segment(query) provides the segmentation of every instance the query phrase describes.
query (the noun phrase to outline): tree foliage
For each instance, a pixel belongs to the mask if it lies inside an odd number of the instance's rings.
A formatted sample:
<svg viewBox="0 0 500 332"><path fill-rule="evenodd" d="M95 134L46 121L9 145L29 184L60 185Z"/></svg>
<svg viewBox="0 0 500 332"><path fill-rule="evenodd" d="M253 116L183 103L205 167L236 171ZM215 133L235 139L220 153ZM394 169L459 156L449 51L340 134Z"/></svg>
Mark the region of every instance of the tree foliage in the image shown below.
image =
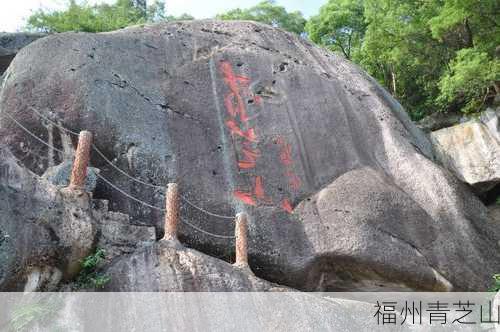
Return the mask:
<svg viewBox="0 0 500 332"><path fill-rule="evenodd" d="M27 30L49 32L81 31L86 32L98 32L111 31L133 25L145 23L179 19L192 19L191 16L184 15L180 18L176 18L172 16L166 16L164 2L156 0L148 7L145 1L129 0L118 0L112 5L106 4L90 5L85 1L69 0L66 10L54 11L48 11L41 9L37 11L28 18Z"/></svg>
<svg viewBox="0 0 500 332"><path fill-rule="evenodd" d="M364 8L362 0L339 0L335 1L330 1L320 9L319 14L311 18L306 26L306 30L311 40L319 44L325 45L332 50L341 52L346 58L351 59L353 56L353 52L359 51L366 29L366 25L364 17Z"/></svg>
<svg viewBox="0 0 500 332"><path fill-rule="evenodd" d="M223 20L250 20L265 23L292 32L299 34L303 33L305 27L306 21L301 12L287 12L285 8L276 4L274 0L266 0L253 7L246 9L235 9L222 14L217 15L216 18Z"/></svg>
<svg viewBox="0 0 500 332"><path fill-rule="evenodd" d="M309 20L306 30L312 40L333 50L358 63L383 84L396 97L406 106L412 117L416 119L436 111L460 110L467 112L479 110L484 105L489 95L494 94L495 82L499 80L498 60L494 58L495 49L500 43L500 34L498 18L499 0L330 0L320 10L319 14Z"/></svg>
<svg viewBox="0 0 500 332"><path fill-rule="evenodd" d="M500 18L499 13L500 9L498 0L445 0L437 16L433 18L429 21L433 37L439 39L456 48L471 48L477 46L482 51L492 50L500 44L500 36L498 29L500 22Z"/></svg>
<svg viewBox="0 0 500 332"><path fill-rule="evenodd" d="M438 98L438 102L445 107L457 101L465 106L462 109L463 112L470 113L477 111L484 105L485 100L490 94L494 92L492 87L500 72L500 63L497 59L491 60L486 52L481 52L474 48L467 48L457 52L456 58L451 61L449 69L445 73L439 82L440 94Z"/></svg>

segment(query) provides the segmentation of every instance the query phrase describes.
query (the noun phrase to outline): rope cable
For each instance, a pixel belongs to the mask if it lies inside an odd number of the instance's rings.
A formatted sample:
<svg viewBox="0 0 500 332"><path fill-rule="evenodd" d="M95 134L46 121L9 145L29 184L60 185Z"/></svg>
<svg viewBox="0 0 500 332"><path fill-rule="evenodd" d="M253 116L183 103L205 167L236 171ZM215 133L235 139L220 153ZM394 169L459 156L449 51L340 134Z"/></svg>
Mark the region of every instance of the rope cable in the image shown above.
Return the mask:
<svg viewBox="0 0 500 332"><path fill-rule="evenodd" d="M162 212L166 212L166 210L162 208L159 208L143 201L129 194L125 191L114 184L101 175L97 173L97 177L104 181L104 182L117 191L129 198L135 201L148 207Z"/></svg>
<svg viewBox="0 0 500 332"><path fill-rule="evenodd" d="M80 134L76 132L66 128L52 120L31 106L27 107L40 117L42 118L53 125L66 132L70 134L74 135L78 137L79 135Z"/></svg>
<svg viewBox="0 0 500 332"><path fill-rule="evenodd" d="M95 144L92 144L92 147L99 156L107 163L117 171L131 180L143 185L156 189L165 189L165 186L160 186L148 183L145 182L137 178L132 176L117 166L111 161L107 158L103 152L99 150ZM234 216L223 215L211 212L199 206L188 199L184 195L180 194L181 199L194 208L208 215L219 218L224 219L228 219L233 220ZM71 130L66 128L61 125L50 119L34 108L30 106L29 108L36 114L48 122L52 124L62 130L73 135L78 136L79 134Z"/></svg>
<svg viewBox="0 0 500 332"><path fill-rule="evenodd" d="M104 181L104 182L117 191L129 198L143 205L148 207L162 212L166 212L166 210L152 205L137 198L131 195L126 192L101 175L97 173L97 177ZM27 133L41 143L52 149L61 153L64 152L52 146L39 137L24 126L9 114L5 113L10 119L20 127ZM180 218L182 222L183 222L194 229L205 234L209 235L213 237L224 239L234 239L234 236L228 236L218 235L204 230L194 225L183 218Z"/></svg>
<svg viewBox="0 0 500 332"><path fill-rule="evenodd" d="M224 239L235 239L235 236L228 236L218 235L204 230L194 225L183 218L180 218L182 222L186 224L196 230L202 233L204 233L213 237Z"/></svg>
<svg viewBox="0 0 500 332"><path fill-rule="evenodd" d="M54 147L47 143L29 130L20 123L13 117L10 114L6 113L5 113L9 118L27 133L41 143L45 145L49 148L54 150L60 153L63 153L63 151L59 149Z"/></svg>
<svg viewBox="0 0 500 332"><path fill-rule="evenodd" d="M181 194L180 195L180 196L183 200L184 201L191 206L211 216L217 217L223 219L228 219L233 220L234 218L234 216L230 216L222 215L210 212L196 205L190 201Z"/></svg>

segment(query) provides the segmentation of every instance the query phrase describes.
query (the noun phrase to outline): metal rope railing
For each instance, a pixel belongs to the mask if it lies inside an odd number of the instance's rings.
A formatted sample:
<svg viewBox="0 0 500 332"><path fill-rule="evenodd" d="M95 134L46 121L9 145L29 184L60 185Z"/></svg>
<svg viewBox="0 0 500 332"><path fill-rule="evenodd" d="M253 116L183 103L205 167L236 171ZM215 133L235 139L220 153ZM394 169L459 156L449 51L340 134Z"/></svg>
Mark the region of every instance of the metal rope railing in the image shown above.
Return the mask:
<svg viewBox="0 0 500 332"><path fill-rule="evenodd" d="M92 145L93 150L108 164L113 168L120 173L133 181L146 186L157 189L163 189L166 187L147 183L137 178L132 176L117 166L111 161L107 158L103 152L99 150L95 144ZM194 208L208 215L219 218L224 219L228 219L232 220L235 217L214 213L209 211L199 206L191 201L181 194L181 199ZM31 110L40 117L58 128L63 131L73 135L77 136L80 134L64 127L58 123L44 115L33 107L29 106L30 111Z"/></svg>
<svg viewBox="0 0 500 332"><path fill-rule="evenodd" d="M162 208L159 208L146 202L131 195L122 189L117 186L109 180L97 173L97 177L98 177L115 190L130 199L145 206L162 212L166 212L166 210ZM51 149L60 153L63 153L63 151L53 146L46 142L31 131L9 114L5 113L10 119L24 131L35 139L39 142ZM227 236L215 234L204 230L194 225L188 221L181 217L182 222L194 229L205 234L218 238L225 239L234 239L234 236Z"/></svg>
<svg viewBox="0 0 500 332"><path fill-rule="evenodd" d="M187 221L186 219L182 218L180 218L182 222L189 226L197 231L205 234L216 238L227 239L235 239L235 236L227 236L215 234L204 230Z"/></svg>
<svg viewBox="0 0 500 332"><path fill-rule="evenodd" d="M52 149L57 152L62 153L63 153L63 151L57 148L52 146L44 141L44 140L40 138L35 134L33 133L19 122L13 117L9 114L5 112L5 116L6 115L16 124L27 133L39 142L43 144L49 148Z"/></svg>
<svg viewBox="0 0 500 332"><path fill-rule="evenodd" d="M103 176L99 174L97 174L98 179L99 178L111 187L125 196L137 202L150 208L158 211L165 212L166 210L162 208L159 208L155 206L141 200L129 194L125 191L114 184Z"/></svg>

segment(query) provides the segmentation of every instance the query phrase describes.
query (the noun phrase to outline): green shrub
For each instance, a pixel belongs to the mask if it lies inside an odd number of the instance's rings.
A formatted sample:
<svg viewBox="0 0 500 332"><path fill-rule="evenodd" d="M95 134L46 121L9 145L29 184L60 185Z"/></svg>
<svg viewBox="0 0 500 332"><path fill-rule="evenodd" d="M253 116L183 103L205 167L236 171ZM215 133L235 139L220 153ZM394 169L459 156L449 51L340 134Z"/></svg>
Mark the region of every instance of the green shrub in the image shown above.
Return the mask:
<svg viewBox="0 0 500 332"><path fill-rule="evenodd" d="M497 292L500 291L500 274L497 274L493 275L493 277L494 282L493 285L489 290L493 292Z"/></svg>
<svg viewBox="0 0 500 332"><path fill-rule="evenodd" d="M440 94L438 97L438 101L443 107L456 102L463 105L462 112L467 113L472 113L480 110L486 95L492 87L494 81L500 79L500 61L491 59L487 53L479 51L475 49L463 49L457 52L457 56L451 63L449 69L441 79L439 83Z"/></svg>
<svg viewBox="0 0 500 332"><path fill-rule="evenodd" d="M104 287L111 279L110 277L103 274L97 272L99 265L104 261L105 257L105 250L97 248L94 253L84 258L81 263L82 270L79 275L76 282L78 288L92 288L99 289Z"/></svg>

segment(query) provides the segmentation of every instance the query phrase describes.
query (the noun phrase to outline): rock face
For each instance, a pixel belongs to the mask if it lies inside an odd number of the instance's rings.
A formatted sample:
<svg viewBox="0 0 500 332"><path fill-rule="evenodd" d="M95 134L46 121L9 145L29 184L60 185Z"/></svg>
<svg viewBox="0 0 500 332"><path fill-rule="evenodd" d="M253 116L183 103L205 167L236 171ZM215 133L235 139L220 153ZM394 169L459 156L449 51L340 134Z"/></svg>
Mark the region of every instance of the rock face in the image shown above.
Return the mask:
<svg viewBox="0 0 500 332"><path fill-rule="evenodd" d="M500 109L496 113L492 111L487 111L481 116L479 120L472 120L462 124L432 132L430 136L435 148L438 157L442 164L452 171L463 181L473 186L481 193L487 192L500 183L500 145L498 125L498 114Z"/></svg>
<svg viewBox="0 0 500 332"><path fill-rule="evenodd" d="M448 113L436 112L426 117L419 121L418 120L417 126L424 131L427 132L435 131L441 129L452 126L456 124L460 123L463 118L463 114L455 113Z"/></svg>
<svg viewBox="0 0 500 332"><path fill-rule="evenodd" d="M118 292L200 292L205 291L216 292L239 291L287 291L287 289L262 280L245 270L240 269L220 260L203 254L194 250L175 245L169 241L161 241L138 250L133 254L117 260L104 274L111 278L104 290Z"/></svg>
<svg viewBox="0 0 500 332"><path fill-rule="evenodd" d="M479 120L487 127L490 134L494 137L500 142L500 124L499 120L500 116L500 106L493 109L494 108L489 108L485 111L480 114Z"/></svg>
<svg viewBox="0 0 500 332"><path fill-rule="evenodd" d="M112 260L116 256L132 252L136 247L155 240L154 228L130 225L129 220L118 213L109 212L103 202L90 200L88 195L59 189L33 174L21 166L6 148L0 148L0 291L19 291L55 290L62 279L71 280L78 272L81 259L90 254L96 245L106 250L108 260Z"/></svg>
<svg viewBox="0 0 500 332"><path fill-rule="evenodd" d="M182 193L193 205L183 200L181 214L197 228L180 225L180 237L187 245L219 257L230 257L233 253L232 241L210 235L232 235L234 225L230 219L236 212L247 211L250 216L250 262L256 274L269 280L304 290L373 289L484 290L500 264L498 240L488 228L486 209L463 184L434 162L430 141L411 122L399 104L371 78L354 65L293 35L264 25L248 22L193 21L131 28L111 33L95 34L67 33L45 38L27 47L12 63L0 97L0 140L12 148L32 171L42 174L48 166L47 157L52 153L57 162L62 158L27 134L12 118L43 140L50 138L44 117L57 118L67 129L92 131L97 146L113 164L108 164L96 153L91 161L121 192L107 185L97 190L96 197L110 200L112 209L131 216L132 222L155 226L161 235L164 213L150 206L162 208L165 200L163 186L172 181L178 182ZM52 139L57 148L61 146L55 127ZM144 205L125 196L123 192L148 203ZM140 180L134 182L122 172Z"/></svg>
<svg viewBox="0 0 500 332"><path fill-rule="evenodd" d="M352 171L344 174L309 200L303 201L295 211L302 217L306 232L316 251L321 252L326 246L331 252L320 257L310 266L308 278L313 282L309 287L316 287L317 292L333 288L345 291L352 289L379 290L382 286L388 291L420 288L437 291L451 290L452 286L435 267L439 266L439 258L435 256L436 244L441 243L441 248L447 246L447 225L427 223L421 224L429 217L426 211L419 207L396 186L391 186L384 177L371 169L367 168ZM403 271L414 271L410 279ZM398 262L398 269L393 269L393 260ZM334 225L329 225L326 221L334 221ZM356 271L355 277L351 271Z"/></svg>
<svg viewBox="0 0 500 332"><path fill-rule="evenodd" d="M46 34L26 33L0 33L0 77L1 77L17 53L24 47L28 45L36 40L46 36Z"/></svg>

